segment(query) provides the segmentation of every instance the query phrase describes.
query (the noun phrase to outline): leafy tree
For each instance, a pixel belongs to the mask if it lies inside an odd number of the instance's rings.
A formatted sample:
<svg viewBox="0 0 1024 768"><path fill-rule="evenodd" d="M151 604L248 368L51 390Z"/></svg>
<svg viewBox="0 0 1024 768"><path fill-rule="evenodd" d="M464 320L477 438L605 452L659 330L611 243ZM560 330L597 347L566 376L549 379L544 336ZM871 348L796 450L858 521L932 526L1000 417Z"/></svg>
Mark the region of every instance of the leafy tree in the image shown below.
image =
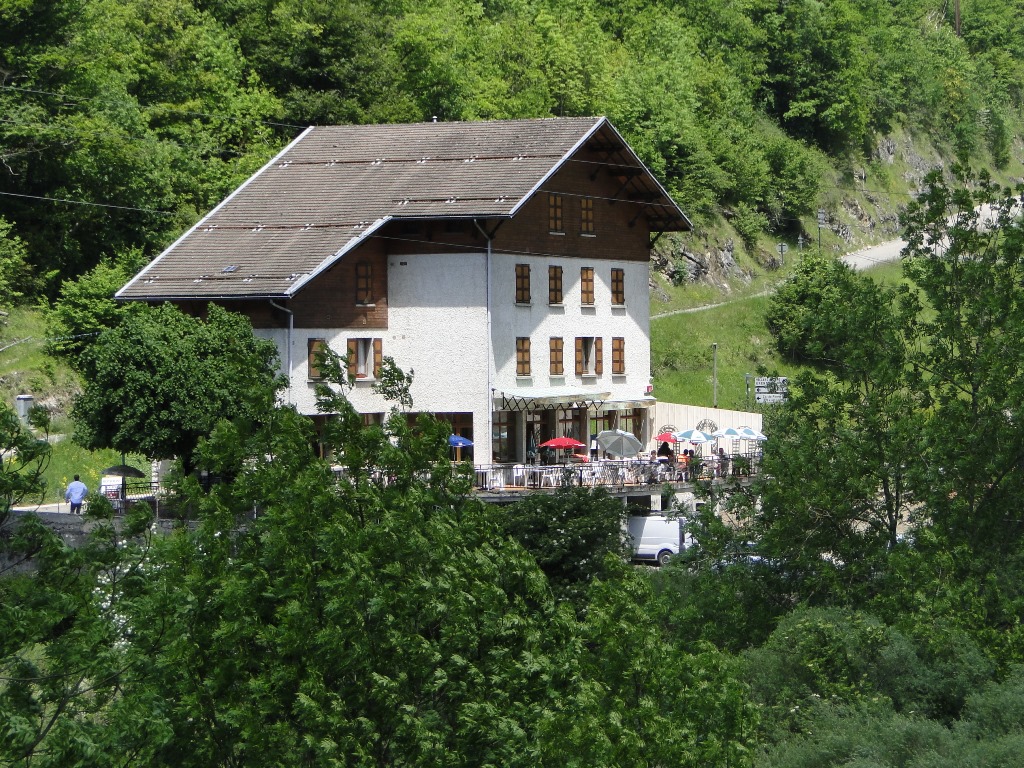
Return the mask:
<svg viewBox="0 0 1024 768"><path fill-rule="evenodd" d="M29 273L26 245L20 237L13 233L13 225L0 215L0 307L9 308L28 293L30 293L32 280Z"/></svg>
<svg viewBox="0 0 1024 768"><path fill-rule="evenodd" d="M568 600L580 611L585 611L585 597L591 582L606 575L609 554L622 557L626 554L622 534L626 513L621 501L600 490L566 487L553 494L532 494L509 506L502 523L502 530L531 553L546 576L556 597Z"/></svg>
<svg viewBox="0 0 1024 768"><path fill-rule="evenodd" d="M1024 531L1024 519L1015 500L1024 492L1024 440L1016 420L1024 408L1024 380L1020 371L1024 358L1024 342L1019 323L1023 309L1018 290L1024 270L1024 229L1015 208L1016 196L982 179L974 188L951 189L934 173L924 196L907 211L908 243L906 273L919 287L929 313L921 323L921 343L911 362L926 374L928 418L923 428L925 450L919 466L919 492L936 524L954 540L974 547L1014 550Z"/></svg>
<svg viewBox="0 0 1024 768"><path fill-rule="evenodd" d="M46 439L37 437L30 428L23 424L15 411L7 405L0 405L0 529L5 524L12 508L27 498L38 496L41 500L45 488L43 477L51 451L50 444ZM47 430L49 425L48 414L42 407L31 408L29 415L29 424L36 429Z"/></svg>
<svg viewBox="0 0 1024 768"><path fill-rule="evenodd" d="M138 305L117 303L113 297L114 293L127 282L144 263L138 251L133 251L128 257L115 262L105 261L75 280L67 280L62 283L60 295L47 314L48 347L52 354L78 356L104 331L115 327Z"/></svg>
<svg viewBox="0 0 1024 768"><path fill-rule="evenodd" d="M495 512L470 495L471 476L447 460L446 427L426 417L413 426L396 411L383 427L366 427L344 397L344 368L328 366L322 392L324 411L331 414L326 431L345 467L340 479L328 463L310 456L311 423L290 409L277 408L255 422L221 422L196 453L200 467L230 479L204 493L192 478L184 478L179 492L199 511L200 523L154 543L145 593L122 604L131 674L110 714L147 713L142 728L115 727L102 748L147 765L275 764L594 765L598 756L621 765L648 765L654 759L684 765L706 764L706 757L745 755L752 714L726 663L709 649L701 658L673 654L645 611L643 582L624 564L607 583L594 582L593 617L582 627L569 606L554 603L547 581L527 551L500 533Z"/></svg>
<svg viewBox="0 0 1024 768"><path fill-rule="evenodd" d="M273 343L256 337L246 318L211 304L206 321L190 317L168 303L157 308L140 308L115 329L104 332L84 356L84 390L74 403L75 439L88 448L110 447L123 452L138 452L152 458L180 458L187 469L191 467L192 454L200 438L207 436L221 418L255 419L267 410L281 381L277 378L277 354Z"/></svg>

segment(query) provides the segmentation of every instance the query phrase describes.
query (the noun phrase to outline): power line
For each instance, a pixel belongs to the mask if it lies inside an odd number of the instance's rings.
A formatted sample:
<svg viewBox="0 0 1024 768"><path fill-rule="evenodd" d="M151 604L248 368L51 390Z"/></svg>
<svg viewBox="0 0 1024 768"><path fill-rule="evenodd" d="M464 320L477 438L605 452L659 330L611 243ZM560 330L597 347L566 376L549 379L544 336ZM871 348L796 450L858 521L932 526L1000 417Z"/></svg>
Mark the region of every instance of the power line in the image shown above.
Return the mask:
<svg viewBox="0 0 1024 768"><path fill-rule="evenodd" d="M150 213L168 216L175 216L175 212L144 208L106 204L91 202L48 197L0 191L0 195L44 201L105 208L132 211Z"/></svg>

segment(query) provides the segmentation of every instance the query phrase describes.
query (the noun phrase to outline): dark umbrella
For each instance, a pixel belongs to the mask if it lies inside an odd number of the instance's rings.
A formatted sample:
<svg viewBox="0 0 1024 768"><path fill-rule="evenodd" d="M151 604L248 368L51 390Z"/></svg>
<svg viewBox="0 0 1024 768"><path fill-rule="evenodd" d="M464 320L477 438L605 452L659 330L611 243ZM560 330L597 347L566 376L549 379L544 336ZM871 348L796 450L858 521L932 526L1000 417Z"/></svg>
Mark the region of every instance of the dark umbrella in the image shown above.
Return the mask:
<svg viewBox="0 0 1024 768"><path fill-rule="evenodd" d="M110 475L123 477L140 478L145 478L147 474L136 468L125 464L117 465L101 470L101 475Z"/></svg>
<svg viewBox="0 0 1024 768"><path fill-rule="evenodd" d="M140 470L127 464L124 463L101 470L101 475L107 475L122 477L119 498L122 500L126 498L126 478L130 477L135 478L145 478L146 474Z"/></svg>

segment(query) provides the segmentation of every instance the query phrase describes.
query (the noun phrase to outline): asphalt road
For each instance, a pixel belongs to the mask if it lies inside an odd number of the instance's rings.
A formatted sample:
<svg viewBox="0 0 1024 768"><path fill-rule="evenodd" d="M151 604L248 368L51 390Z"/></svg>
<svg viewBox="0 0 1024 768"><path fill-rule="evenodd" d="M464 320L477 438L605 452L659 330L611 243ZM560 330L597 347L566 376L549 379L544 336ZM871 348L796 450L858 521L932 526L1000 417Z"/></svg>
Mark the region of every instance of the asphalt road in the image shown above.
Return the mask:
<svg viewBox="0 0 1024 768"><path fill-rule="evenodd" d="M897 239L847 254L841 257L843 261L855 270L863 270L880 264L898 260L903 249L907 243L901 239ZM651 320L676 315L704 311L738 301L742 301L752 297L769 295L775 291L774 286L761 292L724 302L677 310L651 315Z"/></svg>

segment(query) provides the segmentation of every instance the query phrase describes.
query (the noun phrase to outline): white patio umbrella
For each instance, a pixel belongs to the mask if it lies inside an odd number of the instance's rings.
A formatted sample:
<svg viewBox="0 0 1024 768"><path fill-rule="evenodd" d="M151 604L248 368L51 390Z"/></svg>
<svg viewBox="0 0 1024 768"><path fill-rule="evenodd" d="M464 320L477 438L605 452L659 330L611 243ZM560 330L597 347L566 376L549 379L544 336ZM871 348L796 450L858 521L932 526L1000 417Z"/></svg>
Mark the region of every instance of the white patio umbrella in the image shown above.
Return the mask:
<svg viewBox="0 0 1024 768"><path fill-rule="evenodd" d="M743 434L735 428L730 427L728 428L719 430L713 433L713 438L721 438L737 440L738 439L743 439Z"/></svg>
<svg viewBox="0 0 1024 768"><path fill-rule="evenodd" d="M675 433L675 437L678 442L689 442L695 444L700 444L713 441L712 435L697 429L689 429Z"/></svg>
<svg viewBox="0 0 1024 768"><path fill-rule="evenodd" d="M620 429L602 431L597 434L596 439L597 443L603 451L614 456L626 457L638 455L643 446L639 439L631 433Z"/></svg>
<svg viewBox="0 0 1024 768"><path fill-rule="evenodd" d="M768 439L764 434L750 427L741 427L739 431L744 439L758 442L762 442Z"/></svg>

